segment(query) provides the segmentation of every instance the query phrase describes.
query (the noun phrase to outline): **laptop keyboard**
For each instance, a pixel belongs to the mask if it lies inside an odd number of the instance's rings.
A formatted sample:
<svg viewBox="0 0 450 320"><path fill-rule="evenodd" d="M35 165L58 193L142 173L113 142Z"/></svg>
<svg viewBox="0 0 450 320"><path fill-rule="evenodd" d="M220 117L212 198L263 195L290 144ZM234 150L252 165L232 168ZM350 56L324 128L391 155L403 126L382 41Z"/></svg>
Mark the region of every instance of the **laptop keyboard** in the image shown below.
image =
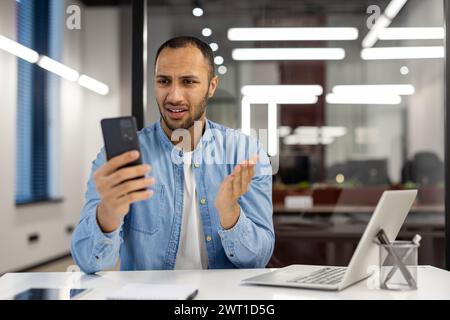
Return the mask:
<svg viewBox="0 0 450 320"><path fill-rule="evenodd" d="M338 284L342 279L344 275L347 268L345 267L325 267L318 270L302 276L289 280L289 282L301 283L314 284L320 284L331 285Z"/></svg>

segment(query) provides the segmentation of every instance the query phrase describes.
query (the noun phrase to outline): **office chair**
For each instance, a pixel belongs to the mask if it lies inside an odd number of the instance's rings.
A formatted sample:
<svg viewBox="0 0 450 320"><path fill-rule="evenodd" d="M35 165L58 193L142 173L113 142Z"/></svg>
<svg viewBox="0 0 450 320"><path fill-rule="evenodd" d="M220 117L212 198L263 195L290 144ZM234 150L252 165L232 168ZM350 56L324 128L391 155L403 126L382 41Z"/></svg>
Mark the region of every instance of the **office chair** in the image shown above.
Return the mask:
<svg viewBox="0 0 450 320"><path fill-rule="evenodd" d="M281 179L284 184L296 184L302 182L311 182L311 165L309 156L305 155L280 155L280 160L279 174Z"/></svg>
<svg viewBox="0 0 450 320"><path fill-rule="evenodd" d="M414 182L421 185L433 184L437 184L444 181L444 167L443 163L435 153L429 152L420 152L415 154L412 164Z"/></svg>
<svg viewBox="0 0 450 320"><path fill-rule="evenodd" d="M364 160L350 160L346 163L351 171L350 179L355 180L363 185L389 185L390 181L387 170L387 159L368 159Z"/></svg>

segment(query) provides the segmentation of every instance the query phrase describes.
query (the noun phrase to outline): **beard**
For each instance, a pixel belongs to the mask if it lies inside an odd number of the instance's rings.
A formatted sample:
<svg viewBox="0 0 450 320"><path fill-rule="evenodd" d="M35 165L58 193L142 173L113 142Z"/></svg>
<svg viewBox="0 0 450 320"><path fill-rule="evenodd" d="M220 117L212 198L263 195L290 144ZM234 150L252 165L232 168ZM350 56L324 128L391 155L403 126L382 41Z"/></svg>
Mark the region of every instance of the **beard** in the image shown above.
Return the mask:
<svg viewBox="0 0 450 320"><path fill-rule="evenodd" d="M187 117L184 121L178 124L173 124L170 119L167 118L162 110L165 110L164 105L162 106L158 104L160 114L166 126L172 131L179 129L186 129L186 130L190 128L194 125L195 121L199 121L201 117L202 117L206 110L206 106L209 99L208 96L208 91L199 104L194 107L188 104L188 108ZM195 114L190 114L192 110Z"/></svg>

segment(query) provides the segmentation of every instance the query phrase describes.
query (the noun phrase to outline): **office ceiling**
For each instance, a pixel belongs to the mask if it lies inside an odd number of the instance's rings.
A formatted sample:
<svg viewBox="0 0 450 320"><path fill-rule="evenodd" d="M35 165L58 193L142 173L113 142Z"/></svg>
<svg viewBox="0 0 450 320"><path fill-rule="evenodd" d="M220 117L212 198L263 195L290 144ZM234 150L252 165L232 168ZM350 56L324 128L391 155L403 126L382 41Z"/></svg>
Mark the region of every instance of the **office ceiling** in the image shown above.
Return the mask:
<svg viewBox="0 0 450 320"><path fill-rule="evenodd" d="M81 2L88 6L115 6L123 4L131 4L132 0L81 0Z"/></svg>
<svg viewBox="0 0 450 320"><path fill-rule="evenodd" d="M214 25L214 41L220 43L221 50L220 54L230 61L231 48L235 45L225 40L228 26L249 26L245 17L253 18L255 26L283 26L284 21L288 26L319 26L325 21L327 16L352 15L361 16L360 25L350 25L362 29L361 34L365 34L367 30L364 18L368 6L376 4L383 10L391 0L266 0L148 0L149 13L154 8L156 15L169 16L180 23L174 23L172 30L173 34L198 34L205 25ZM80 0L89 6L107 6L130 5L133 0ZM196 3L201 5L205 10L205 16L201 19L194 18L190 13ZM277 45L282 46L283 44L270 42L267 46ZM341 26L345 26L345 17L334 21L344 21Z"/></svg>
<svg viewBox="0 0 450 320"><path fill-rule="evenodd" d="M335 13L359 13L364 12L369 5L377 4L382 8L386 7L390 0L341 0L337 1L333 0L202 0L148 0L148 6L164 6L173 8L177 8L190 6L194 6L194 3L199 3L208 8L220 10L222 8L241 10L257 10L263 7L267 10L287 10L295 6L296 12L300 11L306 13L322 13L326 14ZM132 0L81 0L86 6L113 6L127 4L131 4Z"/></svg>

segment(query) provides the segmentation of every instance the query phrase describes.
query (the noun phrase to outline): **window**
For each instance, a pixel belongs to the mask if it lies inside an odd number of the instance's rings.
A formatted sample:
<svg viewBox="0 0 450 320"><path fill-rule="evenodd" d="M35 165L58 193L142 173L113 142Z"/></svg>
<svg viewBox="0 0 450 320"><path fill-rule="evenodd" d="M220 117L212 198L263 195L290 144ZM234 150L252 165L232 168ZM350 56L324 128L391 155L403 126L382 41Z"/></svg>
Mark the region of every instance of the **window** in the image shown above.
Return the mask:
<svg viewBox="0 0 450 320"><path fill-rule="evenodd" d="M57 104L57 89L59 80L36 65L19 59L18 64L17 103L17 127L16 182L16 204L22 204L53 199L56 191L52 187L52 171L50 164L54 158L51 152L49 134L55 132L49 125L49 120L52 115ZM54 17L58 10L56 0L45 0L39 1L23 0L17 2L17 36L18 42L38 52L39 54L57 58L58 52L56 45L60 46L58 39L58 33L54 31L55 21Z"/></svg>

